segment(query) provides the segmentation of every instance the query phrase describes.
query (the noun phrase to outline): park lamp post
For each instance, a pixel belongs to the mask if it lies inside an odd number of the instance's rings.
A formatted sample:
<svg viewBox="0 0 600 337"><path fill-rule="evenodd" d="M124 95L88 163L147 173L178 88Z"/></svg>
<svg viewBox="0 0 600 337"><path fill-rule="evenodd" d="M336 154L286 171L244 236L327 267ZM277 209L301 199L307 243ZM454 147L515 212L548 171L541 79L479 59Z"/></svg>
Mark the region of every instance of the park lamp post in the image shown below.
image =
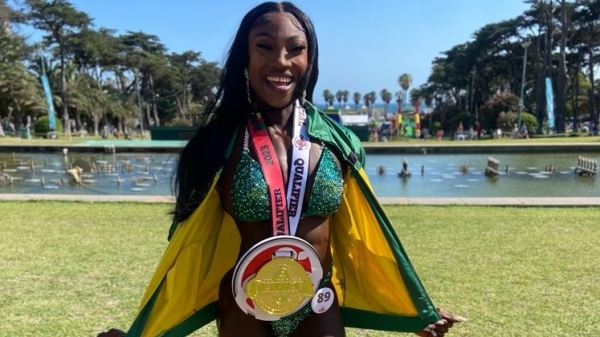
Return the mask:
<svg viewBox="0 0 600 337"><path fill-rule="evenodd" d="M523 60L521 88L520 96L518 106L518 122L517 124L520 131L521 128L521 116L524 105L524 94L525 80L526 72L527 52L528 46L532 43L528 40L523 40L522 45L524 49L524 53Z"/></svg>
<svg viewBox="0 0 600 337"><path fill-rule="evenodd" d="M141 99L140 90L140 76L138 71L136 69L135 74L136 88L138 105L138 109L140 128L141 140L144 140L144 129L143 122L144 124L143 116L143 112Z"/></svg>
<svg viewBox="0 0 600 337"><path fill-rule="evenodd" d="M473 66L471 72L471 76L472 76L471 80L470 93L470 100L468 110L469 122L469 126L472 126L471 123L473 119L473 115L475 115L474 97L475 90L474 89L476 72L476 68L477 67ZM475 121L477 122L477 120L476 116L474 117Z"/></svg>

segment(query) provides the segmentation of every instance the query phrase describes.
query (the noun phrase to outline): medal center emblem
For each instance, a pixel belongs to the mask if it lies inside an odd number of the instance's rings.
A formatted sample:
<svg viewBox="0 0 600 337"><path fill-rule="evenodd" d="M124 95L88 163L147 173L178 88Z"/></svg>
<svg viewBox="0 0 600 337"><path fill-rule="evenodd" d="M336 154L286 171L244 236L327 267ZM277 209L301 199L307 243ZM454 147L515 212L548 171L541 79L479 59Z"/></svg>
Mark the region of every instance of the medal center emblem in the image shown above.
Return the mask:
<svg viewBox="0 0 600 337"><path fill-rule="evenodd" d="M293 313L300 309L306 300L314 295L313 287L309 276L302 266L295 259L284 257L275 257L261 268L254 279L248 281L246 292L248 296L260 309L269 314L274 315L288 315Z"/></svg>

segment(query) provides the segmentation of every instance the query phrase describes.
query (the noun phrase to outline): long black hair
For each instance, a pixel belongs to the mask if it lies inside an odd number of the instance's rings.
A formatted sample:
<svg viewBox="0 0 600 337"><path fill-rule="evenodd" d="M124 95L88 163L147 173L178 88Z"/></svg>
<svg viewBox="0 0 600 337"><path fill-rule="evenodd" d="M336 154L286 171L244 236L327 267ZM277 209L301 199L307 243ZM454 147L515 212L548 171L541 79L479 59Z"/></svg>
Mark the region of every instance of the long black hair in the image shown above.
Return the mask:
<svg viewBox="0 0 600 337"><path fill-rule="evenodd" d="M249 62L249 33L254 26L266 20L269 13L284 12L293 15L303 27L308 43L308 64L307 71L300 80L293 96L298 99L306 91L306 100L311 101L318 77L318 44L313 24L306 14L290 2L265 2L250 10L243 18L229 51L221 73L219 86L215 97L208 105L200 117L200 124L199 128L180 153L174 179L174 190L176 197L176 205L173 213L174 221L179 222L190 216L206 196L216 174L225 163L227 149L238 127L246 123L252 108L247 98L247 89L244 71Z"/></svg>

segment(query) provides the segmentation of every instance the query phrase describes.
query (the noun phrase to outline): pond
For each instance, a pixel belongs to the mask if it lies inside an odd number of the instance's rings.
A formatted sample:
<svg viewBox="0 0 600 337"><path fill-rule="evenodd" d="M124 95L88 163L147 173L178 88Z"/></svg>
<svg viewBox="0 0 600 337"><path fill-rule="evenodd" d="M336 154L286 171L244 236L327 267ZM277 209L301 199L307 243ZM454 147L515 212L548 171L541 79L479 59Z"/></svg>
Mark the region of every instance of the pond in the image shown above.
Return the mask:
<svg viewBox="0 0 600 337"><path fill-rule="evenodd" d="M488 156L483 154L455 154L367 155L366 169L376 194L381 197L594 197L600 197L600 186L595 177L580 176L574 173L578 154L597 159L599 153L544 153L540 154L495 154L491 156L500 162L500 175L495 178L486 177L484 173ZM149 195L166 196L171 195L171 180L177 154L151 153L107 154L101 153L76 153L65 155L61 153L0 153L0 193L53 194L138 195ZM403 158L407 158L410 177L402 178L398 176ZM73 166L83 166L87 168L78 176L81 184L74 183ZM380 166L386 170L384 174L379 173Z"/></svg>

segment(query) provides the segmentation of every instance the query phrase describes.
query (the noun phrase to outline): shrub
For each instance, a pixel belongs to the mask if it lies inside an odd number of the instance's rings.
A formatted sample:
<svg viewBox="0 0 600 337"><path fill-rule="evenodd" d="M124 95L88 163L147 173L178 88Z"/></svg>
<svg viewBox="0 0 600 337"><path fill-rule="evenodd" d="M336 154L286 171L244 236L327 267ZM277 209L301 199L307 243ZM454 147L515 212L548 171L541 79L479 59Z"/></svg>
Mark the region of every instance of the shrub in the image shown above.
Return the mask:
<svg viewBox="0 0 600 337"><path fill-rule="evenodd" d="M508 92L499 92L490 97L481 108L482 126L487 129L495 129L499 127L505 129L504 125L497 123L500 119L500 114L503 112L516 111L518 108L518 97L512 93ZM516 122L509 123L508 129L512 129L512 128Z"/></svg>
<svg viewBox="0 0 600 337"><path fill-rule="evenodd" d="M501 112L498 117L497 122L498 127L505 131L512 130L517 123L518 125L518 113L512 112ZM526 112L521 112L521 123L526 125L527 129L530 134L536 131L538 127L537 120L535 116L531 114Z"/></svg>
<svg viewBox="0 0 600 337"><path fill-rule="evenodd" d="M37 118L37 119L34 124L34 133L37 134L41 134L45 135L50 131L49 126L49 120L47 115ZM61 121L59 118L55 118L56 131L60 133L61 132L63 132L63 126Z"/></svg>
<svg viewBox="0 0 600 337"><path fill-rule="evenodd" d="M192 126L192 122L188 119L178 116L178 117L173 118L173 119L165 124L165 126Z"/></svg>
<svg viewBox="0 0 600 337"><path fill-rule="evenodd" d="M524 112L522 112L521 117L521 122L526 125L529 133L530 134L537 132L538 128L538 122L536 116L530 113ZM518 115L517 118L518 120Z"/></svg>

